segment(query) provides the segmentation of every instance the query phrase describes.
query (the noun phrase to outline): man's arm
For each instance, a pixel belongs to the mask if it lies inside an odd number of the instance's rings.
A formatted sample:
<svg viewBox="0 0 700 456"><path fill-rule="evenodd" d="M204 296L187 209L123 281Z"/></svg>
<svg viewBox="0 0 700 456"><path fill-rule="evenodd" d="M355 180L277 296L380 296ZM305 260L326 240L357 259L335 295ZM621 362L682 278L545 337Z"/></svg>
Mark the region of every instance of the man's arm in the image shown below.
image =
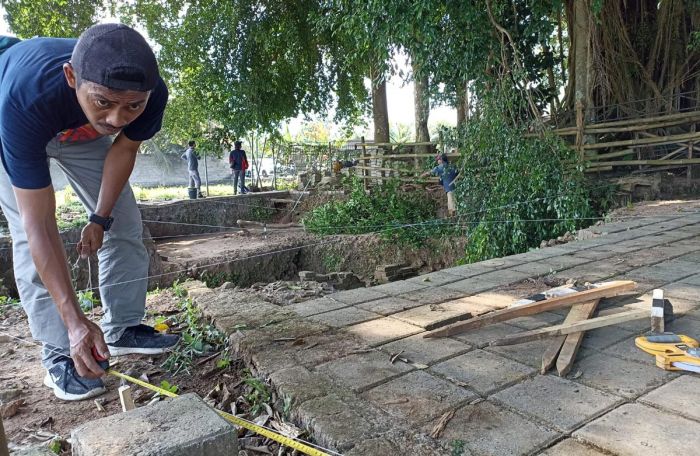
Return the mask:
<svg viewBox="0 0 700 456"><path fill-rule="evenodd" d="M104 373L92 356L91 350L94 346L102 357L110 357L100 328L85 317L79 306L77 298L73 289L64 248L57 226L55 216L55 197L53 185L40 189L22 189L15 187L14 191L25 231L27 235L30 251L37 271L44 285L49 292L67 329L71 347L71 354L80 375L90 377L99 377Z"/></svg>
<svg viewBox="0 0 700 456"><path fill-rule="evenodd" d="M129 140L124 134L120 133L115 140L107 154L104 165L101 186L94 214L104 217L110 216L118 198L127 182L134 166L136 154L142 142ZM104 233L103 227L95 223L89 223L84 228L81 234L81 239L77 246L82 258L95 254L102 245Z"/></svg>

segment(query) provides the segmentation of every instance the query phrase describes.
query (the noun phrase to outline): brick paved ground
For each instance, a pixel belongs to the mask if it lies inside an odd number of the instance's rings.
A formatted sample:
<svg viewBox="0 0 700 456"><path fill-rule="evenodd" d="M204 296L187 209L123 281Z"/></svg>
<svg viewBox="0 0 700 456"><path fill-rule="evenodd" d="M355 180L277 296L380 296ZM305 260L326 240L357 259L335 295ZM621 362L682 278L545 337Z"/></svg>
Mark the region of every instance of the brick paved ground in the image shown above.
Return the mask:
<svg viewBox="0 0 700 456"><path fill-rule="evenodd" d="M264 302L239 304L235 290L209 290L193 285L190 294L221 329L233 332L234 325L246 324L254 329L231 335L241 354L263 375L268 375L281 394L292 397L295 417L312 430L317 442L348 455L436 455L455 454L496 455L629 455L696 454L700 445L700 376L665 371L654 366L654 359L634 347L634 337L648 329L648 321L631 322L590 332L585 339L569 378L537 373L547 340L505 347L488 347L488 342L501 336L561 322L567 312L552 312L502 323L443 339L422 339L425 328L506 306L518 297L519 282L551 274L558 278L591 281L631 278L640 285L634 294L603 301L600 307L649 305L651 289L661 287L675 306L676 317L666 329L700 338L700 214L682 212L675 215L640 218L596 227L599 237L494 260L457 267L402 282L344 292L284 308ZM441 415L456 412L437 440L428 436ZM390 362L390 355L400 352L407 361ZM278 341L293 336L296 342Z"/></svg>

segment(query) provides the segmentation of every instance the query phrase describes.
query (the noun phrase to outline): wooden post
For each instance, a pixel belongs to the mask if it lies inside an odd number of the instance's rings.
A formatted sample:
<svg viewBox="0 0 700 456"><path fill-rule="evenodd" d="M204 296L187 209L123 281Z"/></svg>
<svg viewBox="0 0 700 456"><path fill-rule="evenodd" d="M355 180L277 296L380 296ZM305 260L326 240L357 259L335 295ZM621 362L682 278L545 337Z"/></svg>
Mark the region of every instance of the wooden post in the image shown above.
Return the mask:
<svg viewBox="0 0 700 456"><path fill-rule="evenodd" d="M694 143L691 139L688 144L688 152L687 156L688 160L693 158L694 147ZM692 165L687 166L687 178L689 184L692 179ZM696 130L696 125L697 124L693 123L690 128L691 133L694 133Z"/></svg>
<svg viewBox="0 0 700 456"><path fill-rule="evenodd" d="M583 143L584 135L585 122L584 115L584 106L582 101L578 100L575 105L576 111L576 141L575 145L581 159L585 158L584 157Z"/></svg>
<svg viewBox="0 0 700 456"><path fill-rule="evenodd" d="M8 444L4 429L3 420L2 422L2 418L0 415L0 456L9 456Z"/></svg>
<svg viewBox="0 0 700 456"><path fill-rule="evenodd" d="M363 169L362 171L363 179L364 183L363 181L365 191L368 191L369 185L369 181L370 171L366 169ZM363 156L367 156L367 150L364 136L361 136L362 148L362 154ZM367 168L371 166L371 160L369 160L364 162L364 163L368 164Z"/></svg>
<svg viewBox="0 0 700 456"><path fill-rule="evenodd" d="M127 412L136 408L134 401L131 394L131 390L130 386L125 385L120 387L118 391L123 412Z"/></svg>

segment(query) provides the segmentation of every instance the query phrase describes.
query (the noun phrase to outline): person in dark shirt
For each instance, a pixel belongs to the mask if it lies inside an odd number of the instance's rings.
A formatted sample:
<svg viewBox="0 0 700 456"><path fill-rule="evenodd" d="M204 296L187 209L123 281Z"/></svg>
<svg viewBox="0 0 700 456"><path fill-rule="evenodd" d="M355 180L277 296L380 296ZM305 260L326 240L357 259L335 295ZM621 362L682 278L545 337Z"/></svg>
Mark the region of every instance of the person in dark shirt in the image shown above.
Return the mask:
<svg viewBox="0 0 700 456"><path fill-rule="evenodd" d="M198 156L196 152L196 142L192 140L188 142L188 147L182 155L180 159L186 160L188 164L189 182L190 188L197 188L198 198L203 198L204 196L201 192L201 179L198 170Z"/></svg>
<svg viewBox="0 0 700 456"><path fill-rule="evenodd" d="M159 334L143 324L149 258L142 241L142 224L139 210L128 181L141 142L152 137L160 130L169 92L160 76L155 56L144 38L131 28L120 24L100 24L89 28L78 39L36 38L19 42L4 50L0 57L0 206L8 222L13 241L13 265L17 286L33 337L42 343L42 362L47 371L44 383L62 400L79 400L95 396L105 391L101 377L105 372L96 359L133 353L152 354L162 353L177 344L177 336ZM97 254L99 262L100 294L105 313L100 327L88 319L80 309L55 218L55 195L49 170L49 159L54 160L62 170L89 214L89 221L82 230L77 248L82 259Z"/></svg>
<svg viewBox="0 0 700 456"><path fill-rule="evenodd" d="M245 172L248 167L246 152L240 148L243 146L241 141L234 141L234 150L231 151L229 155L229 161L233 179L233 185L234 195L237 194L239 188L242 194L247 193L245 185Z"/></svg>

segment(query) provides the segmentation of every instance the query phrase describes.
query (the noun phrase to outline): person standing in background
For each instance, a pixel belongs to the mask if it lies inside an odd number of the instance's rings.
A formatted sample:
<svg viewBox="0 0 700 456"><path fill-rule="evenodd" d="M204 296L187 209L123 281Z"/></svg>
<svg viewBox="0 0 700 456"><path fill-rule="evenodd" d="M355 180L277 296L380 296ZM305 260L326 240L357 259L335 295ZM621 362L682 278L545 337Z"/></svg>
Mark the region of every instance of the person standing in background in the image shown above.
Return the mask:
<svg viewBox="0 0 700 456"><path fill-rule="evenodd" d="M245 151L241 149L242 143L241 141L234 141L234 150L231 151L229 155L229 161L232 174L234 195L237 194L240 188L241 195L247 193L245 186L245 172L248 167L248 163L246 153Z"/></svg>
<svg viewBox="0 0 700 456"><path fill-rule="evenodd" d="M196 142L192 140L188 142L188 147L182 155L181 158L187 161L188 165L189 179L189 184L190 188L197 188L198 198L203 198L204 196L201 192L201 179L198 170L198 157L195 150L196 146Z"/></svg>

